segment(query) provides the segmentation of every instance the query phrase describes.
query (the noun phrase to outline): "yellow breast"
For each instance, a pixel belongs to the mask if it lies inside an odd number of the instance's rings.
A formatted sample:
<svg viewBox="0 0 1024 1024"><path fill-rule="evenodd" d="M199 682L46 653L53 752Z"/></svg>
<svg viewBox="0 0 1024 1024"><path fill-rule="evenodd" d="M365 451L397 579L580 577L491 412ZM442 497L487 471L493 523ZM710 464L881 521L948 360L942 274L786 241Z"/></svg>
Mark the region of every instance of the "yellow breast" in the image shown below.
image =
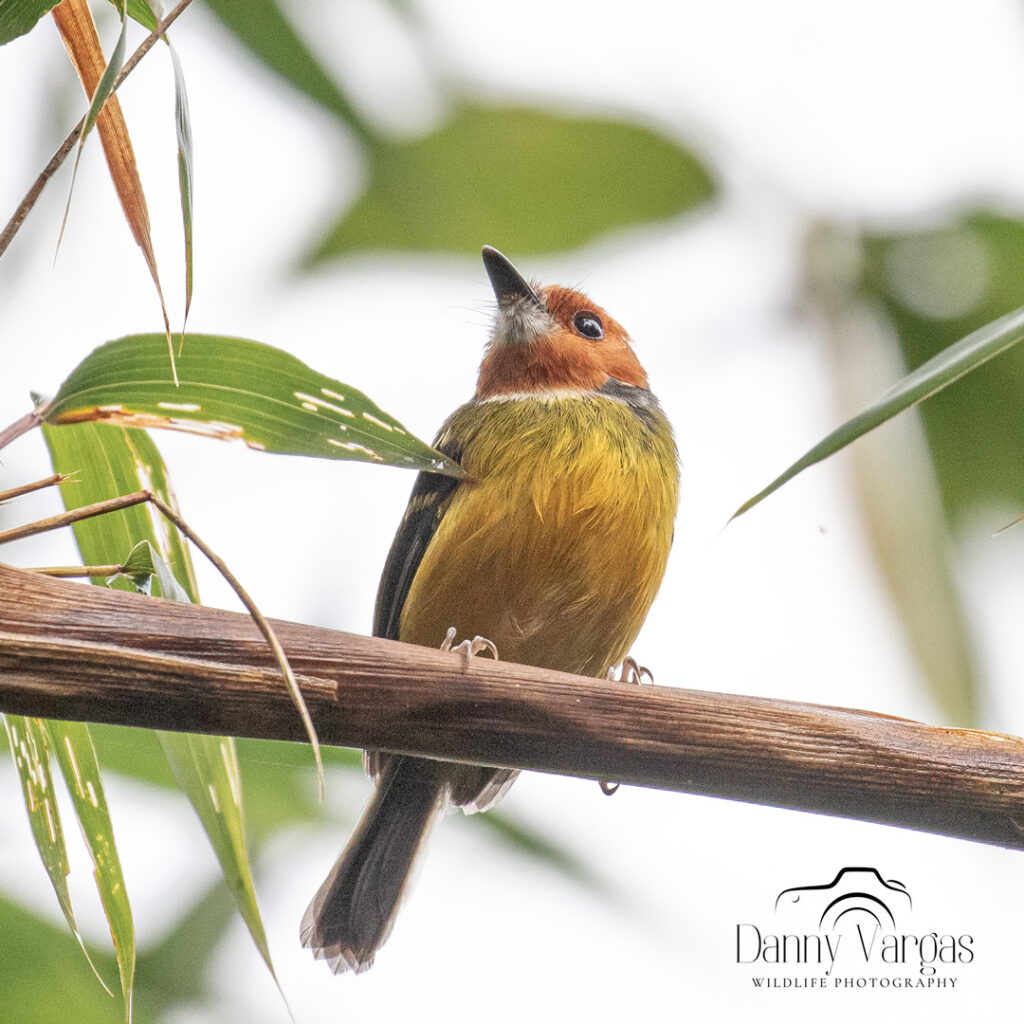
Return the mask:
<svg viewBox="0 0 1024 1024"><path fill-rule="evenodd" d="M439 443L455 440L462 446L461 462L473 481L460 485L423 557L405 602L400 623L400 639L431 646L438 646L452 625L460 639L478 634L495 641L502 659L589 675L602 675L628 653L661 581L671 543L678 492L677 457L669 426L657 406L639 413L624 402L597 394L575 394L549 398L527 397L469 404L456 412L441 431Z"/></svg>

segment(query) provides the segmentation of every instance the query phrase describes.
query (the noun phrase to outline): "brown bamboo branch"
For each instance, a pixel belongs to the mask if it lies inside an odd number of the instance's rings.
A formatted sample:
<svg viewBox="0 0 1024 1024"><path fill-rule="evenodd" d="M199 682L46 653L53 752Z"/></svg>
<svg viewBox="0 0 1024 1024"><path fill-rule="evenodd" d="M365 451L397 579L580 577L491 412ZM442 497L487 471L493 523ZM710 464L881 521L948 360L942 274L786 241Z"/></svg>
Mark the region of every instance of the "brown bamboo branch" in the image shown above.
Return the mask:
<svg viewBox="0 0 1024 1024"><path fill-rule="evenodd" d="M0 430L0 449L9 444L19 437L33 429L42 423L49 407L49 403L44 403L21 417L13 423ZM0 249L0 255L2 255L2 249Z"/></svg>
<svg viewBox="0 0 1024 1024"><path fill-rule="evenodd" d="M872 713L742 696L597 680L452 654L307 626L273 623L295 671L322 741L649 786L854 818L1024 849L1024 740L998 734L934 727ZM299 741L305 737L269 651L247 616L52 580L0 566L0 709L11 713Z"/></svg>

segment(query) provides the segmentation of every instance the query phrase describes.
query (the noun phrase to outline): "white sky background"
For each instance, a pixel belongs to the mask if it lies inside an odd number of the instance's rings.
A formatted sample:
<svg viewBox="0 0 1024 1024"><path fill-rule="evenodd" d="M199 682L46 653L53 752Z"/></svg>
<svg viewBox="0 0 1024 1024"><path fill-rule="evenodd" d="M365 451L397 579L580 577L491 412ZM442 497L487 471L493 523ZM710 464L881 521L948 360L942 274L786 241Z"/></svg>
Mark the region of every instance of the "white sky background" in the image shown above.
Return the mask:
<svg viewBox="0 0 1024 1024"><path fill-rule="evenodd" d="M669 574L636 649L662 683L847 705L940 722L898 634L855 516L846 456L814 469L722 533L729 512L840 420L814 324L796 315L799 215L915 219L982 197L1019 209L1024 201L1024 20L1018 4L1002 2L544 3L522 0L511 9L461 2L418 4L435 56L432 66L381 3L291 4L310 36L372 111L397 129L424 127L442 107L435 73L476 92L639 113L700 144L726 178L725 201L697 218L608 239L561 258L515 259L528 276L582 286L628 327L679 436L685 486ZM772 1021L922 1012L941 1022L1016 995L1024 863L1019 854L864 824L673 794L624 789L610 801L586 782L528 775L509 794L505 812L575 848L619 897L600 899L456 819L439 828L418 886L370 975L336 979L297 946L298 918L345 839L344 826L280 836L259 868L258 882L278 972L299 1022L373 1016L459 1022L537 1018L728 1020L753 1011ZM281 347L366 392L425 439L471 391L492 297L478 255L355 259L303 278L287 269L358 183L359 163L330 120L256 67L198 7L173 31L190 89L196 161L196 295L189 328L252 337ZM398 470L265 456L184 436L159 435L184 512L270 615L368 632L378 574L413 478ZM151 285L120 216L96 142L86 151L60 259L50 266L70 171L53 182L0 268L0 408L10 420L27 407L27 390L51 391L94 344L159 325ZM845 864L869 864L906 883L915 898L915 930L974 934L977 955L953 993L755 993L734 959L736 922L766 920L780 888L827 881ZM113 780L109 786L141 942L159 938L181 896L211 879L216 867L184 801ZM0 54L0 216L6 218L79 111L79 100L44 118L38 96L59 96L72 75L53 27L45 23ZM990 726L1024 733L1018 634L1024 540L1012 533L992 539L980 531L962 568L993 689ZM121 91L149 200L166 292L173 303L181 291L170 63L155 51ZM225 1003L211 1014L183 1011L175 1020L285 1021L287 1016L239 923L209 968L221 978ZM0 886L59 917L26 825L0 834ZM45 475L42 441L29 436L4 453L0 484ZM3 554L24 564L72 559L70 542L29 542ZM104 935L83 857L72 876L87 934ZM0 764L0 820L19 822L19 798L11 765ZM328 799L344 819L365 789L332 777ZM200 562L201 589L208 601L235 607L224 585ZM49 498L20 502L17 518L46 513Z"/></svg>

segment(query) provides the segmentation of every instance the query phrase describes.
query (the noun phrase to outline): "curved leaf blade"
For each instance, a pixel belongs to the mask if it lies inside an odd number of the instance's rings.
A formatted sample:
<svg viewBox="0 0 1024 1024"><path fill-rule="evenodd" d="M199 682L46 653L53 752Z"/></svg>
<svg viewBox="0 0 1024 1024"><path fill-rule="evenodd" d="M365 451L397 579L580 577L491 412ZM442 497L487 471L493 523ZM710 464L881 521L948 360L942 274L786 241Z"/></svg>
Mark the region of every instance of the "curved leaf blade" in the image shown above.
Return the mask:
<svg viewBox="0 0 1024 1024"><path fill-rule="evenodd" d="M169 376L163 335L149 334L129 336L99 347L71 373L48 408L46 421L54 425L92 421L183 430L223 439L237 439L260 451L374 462L459 476L463 475L457 463L423 443L359 391L315 371L287 353L257 342L228 337L188 334L178 362L178 388Z"/></svg>
<svg viewBox="0 0 1024 1024"><path fill-rule="evenodd" d="M239 768L234 740L226 737L157 733L172 771L193 804L217 856L228 885L258 949L276 981L258 905L245 843ZM54 465L80 471L60 485L66 507L77 507L141 489L150 490L172 507L177 507L159 450L145 431L83 423L59 429L43 424L43 431ZM197 601L197 589L189 551L178 529L146 504L77 523L74 528L80 552L86 564L128 563L133 554L139 570L154 573L164 596L173 599L179 586L189 600ZM136 589L123 575L110 584L120 589ZM174 582L160 580L168 565ZM142 542L152 550L148 552L135 550Z"/></svg>
<svg viewBox="0 0 1024 1024"><path fill-rule="evenodd" d="M67 877L70 870L61 820L52 783L50 738L43 720L7 714L3 718L10 748L19 777L35 843L69 927L79 944L91 968L108 995L112 994L93 962L76 922L67 885Z"/></svg>
<svg viewBox="0 0 1024 1024"><path fill-rule="evenodd" d="M125 1008L125 1021L130 1022L132 1018L132 998L136 956L134 925L94 747L87 726L82 723L62 721L47 721L45 726L49 733L54 751L72 799L82 834L94 864L94 876L108 922L115 950Z"/></svg>
<svg viewBox="0 0 1024 1024"><path fill-rule="evenodd" d="M0 0L0 46L30 31L40 19L56 5L60 0Z"/></svg>
<svg viewBox="0 0 1024 1024"><path fill-rule="evenodd" d="M127 0L126 11L128 16L151 32L157 28L157 17L147 0ZM120 10L120 0L108 0L114 7Z"/></svg>
<svg viewBox="0 0 1024 1024"><path fill-rule="evenodd" d="M236 38L243 45L268 68L334 115L366 141L370 140L371 134L327 69L321 63L276 0L207 0L207 6Z"/></svg>
<svg viewBox="0 0 1024 1024"><path fill-rule="evenodd" d="M193 291L193 144L189 108L184 75L179 56L167 37L165 37L171 58L174 76L175 100L175 124L176 130L180 205L182 214L185 270L185 297L182 328L183 335L191 304Z"/></svg>
<svg viewBox="0 0 1024 1024"><path fill-rule="evenodd" d="M158 731L159 738L177 781L188 797L204 825L234 900L269 971L276 978L265 930L255 894L254 882L246 850L239 764L232 738Z"/></svg>
<svg viewBox="0 0 1024 1024"><path fill-rule="evenodd" d="M899 381L874 404L842 425L813 447L762 490L742 504L730 519L742 515L805 469L823 460L906 409L926 399L984 363L1002 353L1024 338L1024 306L978 329L947 348Z"/></svg>
<svg viewBox="0 0 1024 1024"><path fill-rule="evenodd" d="M708 171L693 154L668 138L645 127L608 118L568 117L537 109L464 104L437 130L411 141L378 143L371 151L370 185L353 206L345 210L305 259L310 265L360 250L396 249L463 252L477 250L483 239L520 255L573 249L609 231L664 220L690 210L714 196L715 186Z"/></svg>

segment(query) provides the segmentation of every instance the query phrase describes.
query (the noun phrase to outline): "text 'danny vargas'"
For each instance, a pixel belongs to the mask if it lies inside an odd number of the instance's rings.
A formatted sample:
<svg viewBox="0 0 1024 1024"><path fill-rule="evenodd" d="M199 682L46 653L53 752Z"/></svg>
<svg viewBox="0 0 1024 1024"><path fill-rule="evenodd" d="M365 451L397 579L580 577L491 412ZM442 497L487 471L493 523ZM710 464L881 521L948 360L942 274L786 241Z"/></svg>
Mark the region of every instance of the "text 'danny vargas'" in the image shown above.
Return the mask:
<svg viewBox="0 0 1024 1024"><path fill-rule="evenodd" d="M913 905L907 887L895 880L884 880L875 868L843 868L830 884L784 889L775 900L775 918L770 925L743 921L735 925L735 963L750 971L752 984L758 988L817 988L821 989L880 988L955 988L959 980L957 970L975 961L974 937L959 930L917 929L907 924Z"/></svg>

